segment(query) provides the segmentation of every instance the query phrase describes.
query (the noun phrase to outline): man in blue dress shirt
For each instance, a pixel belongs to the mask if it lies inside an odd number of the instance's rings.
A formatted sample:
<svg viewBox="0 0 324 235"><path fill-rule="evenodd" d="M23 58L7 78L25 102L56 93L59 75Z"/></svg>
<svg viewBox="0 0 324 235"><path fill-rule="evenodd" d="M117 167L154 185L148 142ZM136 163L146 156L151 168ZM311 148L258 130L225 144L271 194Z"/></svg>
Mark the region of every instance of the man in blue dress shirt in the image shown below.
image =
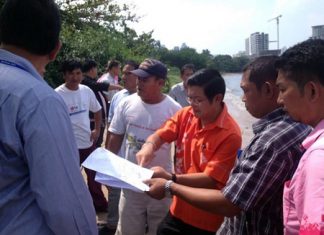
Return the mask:
<svg viewBox="0 0 324 235"><path fill-rule="evenodd" d="M54 60L60 48L59 35L61 25L59 11L53 0L7 0L0 13L0 39L1 43L0 56L0 215L0 234L31 235L46 235L53 234L68 235L83 234L88 235L97 233L95 212L89 192L81 175L78 163L78 153L70 121L65 104L61 98L46 83L42 77L45 71L45 67L50 61Z"/></svg>

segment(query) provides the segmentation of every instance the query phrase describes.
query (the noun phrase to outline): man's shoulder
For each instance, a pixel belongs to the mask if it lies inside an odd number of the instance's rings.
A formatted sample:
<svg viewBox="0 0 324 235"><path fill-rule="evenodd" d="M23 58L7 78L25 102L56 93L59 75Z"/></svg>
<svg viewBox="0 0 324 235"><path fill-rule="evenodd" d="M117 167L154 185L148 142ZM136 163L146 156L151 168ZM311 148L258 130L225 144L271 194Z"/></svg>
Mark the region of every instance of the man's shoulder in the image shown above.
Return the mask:
<svg viewBox="0 0 324 235"><path fill-rule="evenodd" d="M310 126L297 122L293 121L288 115L284 115L282 119L270 121L265 129L258 134L259 139L259 143L262 142L266 146L277 146L277 147L281 146L280 149L284 148L288 148L297 144L301 144L301 143L307 136L311 130Z"/></svg>
<svg viewBox="0 0 324 235"><path fill-rule="evenodd" d="M164 101L169 105L177 109L181 109L182 108L181 105L168 95L167 94L165 95L166 97Z"/></svg>
<svg viewBox="0 0 324 235"><path fill-rule="evenodd" d="M183 82L179 82L181 83L177 83L172 86L170 90L171 91L176 91L181 90L183 86Z"/></svg>

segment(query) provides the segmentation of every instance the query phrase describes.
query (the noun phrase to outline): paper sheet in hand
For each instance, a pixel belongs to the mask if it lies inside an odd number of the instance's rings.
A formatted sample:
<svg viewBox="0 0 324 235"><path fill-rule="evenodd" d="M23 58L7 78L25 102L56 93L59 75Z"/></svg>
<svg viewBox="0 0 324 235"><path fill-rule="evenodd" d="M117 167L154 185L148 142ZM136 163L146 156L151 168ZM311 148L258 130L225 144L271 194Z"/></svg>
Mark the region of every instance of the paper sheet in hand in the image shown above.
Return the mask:
<svg viewBox="0 0 324 235"><path fill-rule="evenodd" d="M81 164L86 168L93 170L97 172L95 180L100 183L114 187L125 188L135 191L139 192L148 191L149 189L148 185L145 184L141 181L152 178L153 171L142 167L122 158L107 150L103 148L98 148L92 152L88 158Z"/></svg>

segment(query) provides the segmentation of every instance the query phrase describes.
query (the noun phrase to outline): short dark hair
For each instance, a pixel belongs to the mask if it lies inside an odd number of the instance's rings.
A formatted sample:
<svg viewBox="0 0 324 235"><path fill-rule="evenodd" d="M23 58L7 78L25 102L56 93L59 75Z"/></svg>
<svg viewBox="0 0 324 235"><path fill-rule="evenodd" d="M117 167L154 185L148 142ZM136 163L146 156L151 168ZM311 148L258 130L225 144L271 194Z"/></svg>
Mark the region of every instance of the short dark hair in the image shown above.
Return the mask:
<svg viewBox="0 0 324 235"><path fill-rule="evenodd" d="M285 73L289 79L295 82L300 89L303 89L304 85L309 81L319 81L324 87L324 40L318 39L309 39L305 41L295 45L284 52L280 57L276 64L276 68L281 71Z"/></svg>
<svg viewBox="0 0 324 235"><path fill-rule="evenodd" d="M66 72L70 72L76 69L82 69L82 65L80 61L75 59L69 59L71 60L67 60L63 62L62 62L61 67L61 71L64 75Z"/></svg>
<svg viewBox="0 0 324 235"><path fill-rule="evenodd" d="M275 82L277 78L278 72L275 66L275 64L279 57L277 56L260 56L255 59L249 63L243 68L243 72L250 71L249 81L254 83L256 86L258 90L260 90L263 84L268 81L273 81Z"/></svg>
<svg viewBox="0 0 324 235"><path fill-rule="evenodd" d="M112 69L114 67L120 66L120 62L116 60L112 60L108 61L107 65L107 69L108 71Z"/></svg>
<svg viewBox="0 0 324 235"><path fill-rule="evenodd" d="M59 9L53 0L7 0L3 6L0 15L0 42L6 44L16 46L36 55L46 55L53 51L59 42L59 36L61 25Z"/></svg>
<svg viewBox="0 0 324 235"><path fill-rule="evenodd" d="M82 72L84 73L88 72L93 68L97 68L97 64L94 60L88 59L86 59L83 64L82 68Z"/></svg>
<svg viewBox="0 0 324 235"><path fill-rule="evenodd" d="M218 94L222 94L224 98L226 88L224 79L216 69L202 69L200 70L199 70L191 76L189 78L187 82L188 87L189 86L198 86L203 88L204 93L209 101L210 102L212 102L213 98Z"/></svg>
<svg viewBox="0 0 324 235"><path fill-rule="evenodd" d="M186 64L182 66L180 70L180 73L182 76L186 69L187 70L193 70L191 71L195 72L195 66L192 64Z"/></svg>
<svg viewBox="0 0 324 235"><path fill-rule="evenodd" d="M127 60L125 63L125 65L129 65L133 67L134 70L139 68L139 64L136 62L132 60Z"/></svg>

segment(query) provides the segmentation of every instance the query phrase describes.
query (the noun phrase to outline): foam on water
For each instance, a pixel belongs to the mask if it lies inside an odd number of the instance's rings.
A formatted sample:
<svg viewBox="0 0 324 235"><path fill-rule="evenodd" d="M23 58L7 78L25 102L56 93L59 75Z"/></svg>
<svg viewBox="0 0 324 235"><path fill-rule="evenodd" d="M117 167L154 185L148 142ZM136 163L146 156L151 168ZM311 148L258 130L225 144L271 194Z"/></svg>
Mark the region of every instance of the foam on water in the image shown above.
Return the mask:
<svg viewBox="0 0 324 235"><path fill-rule="evenodd" d="M230 101L239 109L243 111L244 109L245 111L245 106L241 99L243 93L240 87L240 83L242 74L240 73L225 73L227 74L222 74L222 75L224 78L226 85L226 89L225 100L229 100Z"/></svg>

